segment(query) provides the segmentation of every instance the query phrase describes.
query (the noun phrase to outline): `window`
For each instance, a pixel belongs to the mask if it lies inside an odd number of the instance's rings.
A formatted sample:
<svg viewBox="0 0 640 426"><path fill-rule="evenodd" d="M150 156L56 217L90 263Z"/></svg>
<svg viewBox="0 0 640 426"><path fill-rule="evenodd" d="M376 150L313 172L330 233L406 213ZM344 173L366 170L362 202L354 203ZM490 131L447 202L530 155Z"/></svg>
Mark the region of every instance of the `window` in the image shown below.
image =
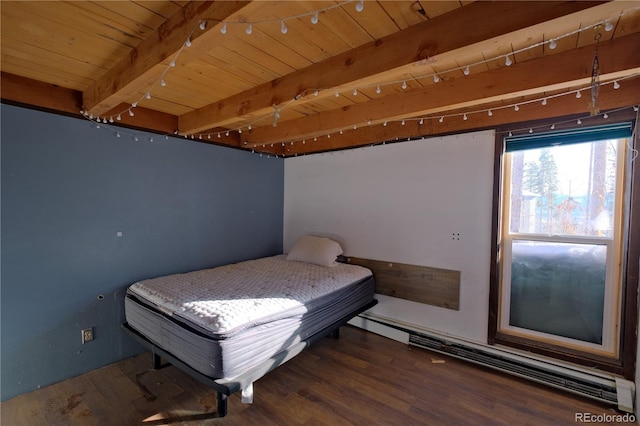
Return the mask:
<svg viewBox="0 0 640 426"><path fill-rule="evenodd" d="M619 359L624 287L624 267L628 235L629 191L629 166L625 154L632 127L630 122L505 138L501 175L498 237L501 249L496 251L498 265L492 285L497 292L493 333L500 343L518 342L519 347L549 348L552 352L579 353L583 357Z"/></svg>

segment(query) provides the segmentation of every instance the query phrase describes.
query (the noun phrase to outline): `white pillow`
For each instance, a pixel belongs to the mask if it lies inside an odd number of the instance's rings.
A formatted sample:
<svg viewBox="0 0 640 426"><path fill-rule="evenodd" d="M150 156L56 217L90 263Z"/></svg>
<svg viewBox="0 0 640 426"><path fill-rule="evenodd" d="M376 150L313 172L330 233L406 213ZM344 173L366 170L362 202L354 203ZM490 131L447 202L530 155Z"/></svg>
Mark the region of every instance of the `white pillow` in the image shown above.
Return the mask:
<svg viewBox="0 0 640 426"><path fill-rule="evenodd" d="M299 261L316 264L322 266L337 266L336 258L343 253L340 244L328 238L312 236L307 235L299 237L294 246L287 255L287 260Z"/></svg>

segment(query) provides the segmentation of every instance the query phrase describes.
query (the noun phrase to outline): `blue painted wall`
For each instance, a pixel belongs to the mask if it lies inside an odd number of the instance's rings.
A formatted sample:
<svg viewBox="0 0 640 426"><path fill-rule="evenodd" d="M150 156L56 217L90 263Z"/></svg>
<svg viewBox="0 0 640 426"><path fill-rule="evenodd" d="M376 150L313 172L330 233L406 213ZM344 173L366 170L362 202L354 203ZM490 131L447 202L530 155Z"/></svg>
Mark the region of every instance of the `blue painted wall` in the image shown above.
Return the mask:
<svg viewBox="0 0 640 426"><path fill-rule="evenodd" d="M123 297L126 287L139 279L208 267L282 252L284 160L177 138L154 137L154 142L148 142L149 134L124 130L120 139L104 126L97 130L91 122L5 105L1 105L1 280L0 294L1 346L1 400L75 376L139 353L143 349L120 330L124 315ZM80 329L94 326L95 341L82 345ZM131 140L136 133L140 141Z"/></svg>

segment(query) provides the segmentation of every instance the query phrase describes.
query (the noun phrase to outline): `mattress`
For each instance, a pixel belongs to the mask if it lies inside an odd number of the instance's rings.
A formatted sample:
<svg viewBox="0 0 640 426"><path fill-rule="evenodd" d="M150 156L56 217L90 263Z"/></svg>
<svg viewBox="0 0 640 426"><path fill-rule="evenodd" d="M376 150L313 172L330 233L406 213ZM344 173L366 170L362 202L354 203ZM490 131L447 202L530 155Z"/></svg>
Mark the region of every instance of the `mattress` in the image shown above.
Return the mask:
<svg viewBox="0 0 640 426"><path fill-rule="evenodd" d="M334 267L325 267L303 262L288 261L284 255L270 257L226 265L215 268L143 280L129 286L125 300L125 313L128 324L155 344L167 351L197 371L212 378L232 378L311 336L373 300L375 287L371 271L357 265L341 264Z"/></svg>

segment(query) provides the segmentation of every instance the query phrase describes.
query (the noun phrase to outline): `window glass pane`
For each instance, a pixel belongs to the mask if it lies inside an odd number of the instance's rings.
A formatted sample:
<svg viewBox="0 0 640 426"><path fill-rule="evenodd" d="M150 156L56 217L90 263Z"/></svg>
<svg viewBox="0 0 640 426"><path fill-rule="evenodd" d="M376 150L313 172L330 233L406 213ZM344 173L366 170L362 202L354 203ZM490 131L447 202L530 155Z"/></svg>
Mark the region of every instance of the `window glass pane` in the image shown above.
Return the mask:
<svg viewBox="0 0 640 426"><path fill-rule="evenodd" d="M600 141L511 152L511 195L510 232L549 235L585 236L592 237L611 237L614 206L616 175L616 141Z"/></svg>
<svg viewBox="0 0 640 426"><path fill-rule="evenodd" d="M512 245L511 291L509 324L513 326L602 345L604 297L605 285L606 245L538 242L515 240Z"/></svg>

